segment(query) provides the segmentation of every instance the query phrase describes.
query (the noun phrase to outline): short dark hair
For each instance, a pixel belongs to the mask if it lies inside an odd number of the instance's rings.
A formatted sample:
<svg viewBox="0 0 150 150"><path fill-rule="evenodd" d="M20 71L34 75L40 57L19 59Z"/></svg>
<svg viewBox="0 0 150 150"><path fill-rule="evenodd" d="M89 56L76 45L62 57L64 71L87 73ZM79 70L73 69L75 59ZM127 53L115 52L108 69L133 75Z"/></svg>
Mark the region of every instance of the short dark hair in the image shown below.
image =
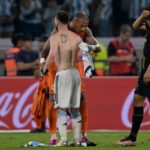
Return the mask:
<svg viewBox="0 0 150 150"><path fill-rule="evenodd" d="M84 19L88 19L88 18L85 12L84 11L80 11L76 13L74 17L78 19L80 18Z"/></svg>
<svg viewBox="0 0 150 150"><path fill-rule="evenodd" d="M67 12L63 11L59 11L56 15L56 18L63 24L68 24L69 20L69 16Z"/></svg>
<svg viewBox="0 0 150 150"><path fill-rule="evenodd" d="M142 11L145 10L150 11L150 3L149 5L142 7Z"/></svg>
<svg viewBox="0 0 150 150"><path fill-rule="evenodd" d="M123 24L120 28L120 32L124 32L123 33L127 32L131 32L132 34L132 29L130 25L126 24Z"/></svg>
<svg viewBox="0 0 150 150"><path fill-rule="evenodd" d="M12 42L14 46L17 46L18 41L23 40L23 33L14 33L11 38L11 42Z"/></svg>

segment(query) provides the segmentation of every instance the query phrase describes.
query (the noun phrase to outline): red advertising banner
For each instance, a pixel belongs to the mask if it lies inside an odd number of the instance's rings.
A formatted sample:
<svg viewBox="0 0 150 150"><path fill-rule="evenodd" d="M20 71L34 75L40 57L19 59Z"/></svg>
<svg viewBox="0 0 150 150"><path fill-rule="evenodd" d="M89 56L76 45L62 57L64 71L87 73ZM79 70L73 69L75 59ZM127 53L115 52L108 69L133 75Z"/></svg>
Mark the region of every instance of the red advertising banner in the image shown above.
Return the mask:
<svg viewBox="0 0 150 150"><path fill-rule="evenodd" d="M132 112L132 106L134 91L134 87L137 81L137 77L102 77L100 78L95 78L86 80L86 90L88 102L89 110L89 128L92 129L99 129L122 130L126 130L130 128L131 128ZM148 129L149 131L150 127L150 107L149 103L146 99L144 105L144 118L143 122L141 126L144 130Z"/></svg>
<svg viewBox="0 0 150 150"><path fill-rule="evenodd" d="M88 103L89 111L89 130L97 130L101 129L105 130L125 130L131 128L132 106L133 99L134 89L137 79L136 77L98 77L100 78L85 79L86 87L86 95ZM36 127L32 120L32 115L30 114L30 110L33 99L34 94L38 85L38 81L32 78L22 77L24 78L0 78L0 130L9 130L26 129L30 129ZM148 101L146 99L144 106L144 119L140 129L146 130L150 130L150 106ZM70 124L70 120L69 122L68 126ZM47 126L48 128L48 123Z"/></svg>

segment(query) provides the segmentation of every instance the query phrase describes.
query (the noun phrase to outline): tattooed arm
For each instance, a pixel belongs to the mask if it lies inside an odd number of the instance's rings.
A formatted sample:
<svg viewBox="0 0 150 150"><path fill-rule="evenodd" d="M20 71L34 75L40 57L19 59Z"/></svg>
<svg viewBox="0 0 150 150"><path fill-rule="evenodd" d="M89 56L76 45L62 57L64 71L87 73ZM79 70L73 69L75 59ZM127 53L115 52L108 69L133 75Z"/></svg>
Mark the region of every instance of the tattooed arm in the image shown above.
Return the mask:
<svg viewBox="0 0 150 150"><path fill-rule="evenodd" d="M54 27L54 29L46 42L40 54L40 68L42 69L44 66L45 62L50 50L50 37L58 32L57 31Z"/></svg>
<svg viewBox="0 0 150 150"><path fill-rule="evenodd" d="M50 50L48 55L43 69L42 72L44 75L46 73L49 67L53 61L55 57L58 50L58 44L57 35L53 35L52 37L51 35L50 42L51 47L50 45Z"/></svg>
<svg viewBox="0 0 150 150"><path fill-rule="evenodd" d="M86 33L85 41L88 45L89 49L96 53L100 52L101 50L97 40L96 40L91 31L89 28L87 28L85 33Z"/></svg>

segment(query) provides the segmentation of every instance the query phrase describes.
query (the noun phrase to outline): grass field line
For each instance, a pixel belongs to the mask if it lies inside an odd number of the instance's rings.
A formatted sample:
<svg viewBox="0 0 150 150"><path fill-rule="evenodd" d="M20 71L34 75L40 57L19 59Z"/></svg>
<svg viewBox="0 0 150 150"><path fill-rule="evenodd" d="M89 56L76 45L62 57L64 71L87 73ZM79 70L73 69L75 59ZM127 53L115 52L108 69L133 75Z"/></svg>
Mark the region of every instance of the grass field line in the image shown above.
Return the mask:
<svg viewBox="0 0 150 150"><path fill-rule="evenodd" d="M29 130L25 129L27 130L0 130L0 133L22 133L20 132L24 133L27 133L31 131ZM131 130L90 130L87 132L128 132ZM150 132L150 130L140 130L140 132ZM72 132L72 130L68 130L68 132ZM50 132L48 130L45 132Z"/></svg>

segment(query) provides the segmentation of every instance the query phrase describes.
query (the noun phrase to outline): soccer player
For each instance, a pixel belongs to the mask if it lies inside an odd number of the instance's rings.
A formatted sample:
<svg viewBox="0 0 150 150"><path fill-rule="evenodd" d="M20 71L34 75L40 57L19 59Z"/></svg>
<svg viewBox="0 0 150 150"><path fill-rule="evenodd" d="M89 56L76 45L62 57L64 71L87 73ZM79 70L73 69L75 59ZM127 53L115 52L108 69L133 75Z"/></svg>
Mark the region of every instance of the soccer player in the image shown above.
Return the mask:
<svg viewBox="0 0 150 150"><path fill-rule="evenodd" d="M71 21L70 21L68 26L70 30L78 34L82 37L83 41L84 41L88 44L90 49L95 52L99 52L100 50L99 46L96 40L93 36L91 30L88 28L89 20L85 13L83 12L78 12ZM88 111L87 102L85 96L85 90L84 79L83 79L85 76L83 64L82 59L82 54L79 50L78 55L77 61L78 60L77 66L78 64L78 69L80 73L81 79L81 98L80 111L82 119L82 128L81 130L82 134L81 138L81 142L85 142L88 146L93 146L97 145L93 142L89 140L88 140L87 136L88 126ZM42 58L40 59L44 60L46 58L49 51L49 39L48 39L45 46L42 51L41 56ZM55 31L53 32L58 32L56 31ZM44 65L44 62L43 63Z"/></svg>
<svg viewBox="0 0 150 150"><path fill-rule="evenodd" d="M69 17L67 13L63 11L59 11L61 12L58 12L55 18L55 25L58 31L57 33L53 34L50 38L50 51L47 57L45 65L41 72L42 77L47 73L48 69L51 64L55 60L57 67L57 71L55 81L55 97L56 105L58 109L58 127L61 138L60 142L55 146L67 146L67 109L71 108L70 109L73 124L74 140L75 145L79 143L80 139L81 125L81 118L79 110L80 104L80 76L78 71L76 68L76 59L79 46L79 45L82 41L82 39L76 34L68 29L68 25Z"/></svg>
<svg viewBox="0 0 150 150"><path fill-rule="evenodd" d="M133 103L134 107L132 119L132 126L131 131L128 137L124 138L117 142L117 144L125 146L134 146L136 145L136 141L139 129L142 122L144 113L143 111L143 107L144 101L146 97L150 99L150 40L149 42L150 36L150 6L149 6L145 8L144 8L141 15L137 18L133 24L133 28L147 31L146 40L143 51L143 56L141 66L141 71L137 84L135 88L134 98L134 102Z"/></svg>

